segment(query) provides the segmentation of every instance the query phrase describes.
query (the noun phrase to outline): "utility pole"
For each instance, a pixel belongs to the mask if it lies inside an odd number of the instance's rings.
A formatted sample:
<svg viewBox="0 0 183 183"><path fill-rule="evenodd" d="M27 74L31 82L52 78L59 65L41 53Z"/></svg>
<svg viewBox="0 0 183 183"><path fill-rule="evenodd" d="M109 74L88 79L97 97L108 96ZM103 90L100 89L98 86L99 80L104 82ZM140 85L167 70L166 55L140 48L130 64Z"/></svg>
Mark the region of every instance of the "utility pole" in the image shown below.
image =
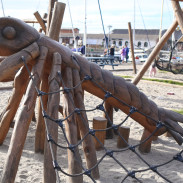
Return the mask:
<svg viewBox="0 0 183 183"><path fill-rule="evenodd" d="M108 37L108 46L109 48L110 38L110 29L113 27L110 25L107 27L109 28Z"/></svg>
<svg viewBox="0 0 183 183"><path fill-rule="evenodd" d="M87 12L86 14L87 11L86 10L87 0L83 0L85 1L85 13L84 26L84 35L83 44L85 47L85 57L86 55L86 51L87 37L87 26L86 22L87 18Z"/></svg>

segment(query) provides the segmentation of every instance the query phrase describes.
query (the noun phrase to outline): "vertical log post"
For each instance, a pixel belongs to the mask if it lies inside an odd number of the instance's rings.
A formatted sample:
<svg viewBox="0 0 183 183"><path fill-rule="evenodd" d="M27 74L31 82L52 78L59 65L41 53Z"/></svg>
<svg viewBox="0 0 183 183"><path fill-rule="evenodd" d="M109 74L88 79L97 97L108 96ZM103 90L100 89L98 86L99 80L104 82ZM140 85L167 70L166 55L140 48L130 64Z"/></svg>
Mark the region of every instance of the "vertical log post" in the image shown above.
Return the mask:
<svg viewBox="0 0 183 183"><path fill-rule="evenodd" d="M95 147L97 151L102 150L103 148L103 146L105 142L106 135L106 131L97 131L96 133L95 131L95 136L99 139L97 140L98 139L94 138ZM101 117L94 117L93 120L93 129L97 130L106 129L107 125L107 120L105 118ZM98 142L98 140L100 141L101 143Z"/></svg>
<svg viewBox="0 0 183 183"><path fill-rule="evenodd" d="M128 146L128 143L127 145L130 133L130 128L129 127L121 126L123 127L119 127L118 132L124 139L124 140L119 136L118 135L117 146L119 148L124 148Z"/></svg>
<svg viewBox="0 0 183 183"><path fill-rule="evenodd" d="M111 121L113 124L113 106L106 100L104 104L104 107L106 112L108 116L108 118L105 113L104 114L104 118L107 119L107 128L111 127L112 126ZM112 139L114 134L113 131L113 129L109 129L111 130L107 130L106 133L106 139ZM108 119L109 116L110 120L110 122Z"/></svg>
<svg viewBox="0 0 183 183"><path fill-rule="evenodd" d="M50 10L48 18L49 25L47 25L47 30L50 29L50 32L47 32L47 35L49 35L49 37L57 41L58 41L60 29L61 27L63 17L63 13L65 8L65 4L60 2L58 3L52 0L50 0ZM38 107L38 118L36 130L35 141L35 152L39 152L43 153L44 151L45 130L45 126L43 117L42 116L42 112L40 104L40 100L39 102ZM48 74L46 73L44 73L44 75L42 79L41 87L41 91L48 92ZM48 98L47 96L43 96L43 104L45 109L47 109L47 102ZM55 3L54 10L53 17L52 15L52 11L54 3ZM51 22L49 22L49 18L50 20ZM60 20L57 19L59 18ZM51 23L51 25L49 24ZM58 21L55 21L56 20Z"/></svg>
<svg viewBox="0 0 183 183"><path fill-rule="evenodd" d="M46 35L48 35L51 21L52 17L53 10L55 2L59 1L57 0L49 0L48 14L47 19L47 26Z"/></svg>
<svg viewBox="0 0 183 183"><path fill-rule="evenodd" d="M131 53L132 58L133 68L134 73L135 75L137 71L136 70L136 65L134 55L134 51L133 40L132 35L131 24L132 23L128 22L128 30L130 43Z"/></svg>
<svg viewBox="0 0 183 183"><path fill-rule="evenodd" d="M46 138L45 142L44 153L44 183L56 183L56 175L55 171L53 167L53 161L50 149L50 147L49 143ZM49 92L51 92L58 91L60 88L60 79L58 76L57 72L61 70L61 58L60 54L56 53L54 53L53 58L53 63L51 72L49 78ZM54 119L58 119L58 113L60 98L60 93L55 93L57 94L49 95L48 100L47 112L49 116L50 116ZM55 142L57 142L58 136L58 125L54 122L48 119L45 119L47 124L47 127L49 134L46 135L51 135L52 139L54 139ZM57 150L57 146L55 145L51 147L53 147L53 153L55 158L57 154L56 152Z"/></svg>
<svg viewBox="0 0 183 183"><path fill-rule="evenodd" d="M151 144L153 140L153 137L150 138L145 142L139 145L139 150L140 152L145 154L150 152L151 150ZM151 134L148 130L144 129L143 136L142 134L141 141L139 142L141 142L148 138Z"/></svg>
<svg viewBox="0 0 183 183"><path fill-rule="evenodd" d="M73 145L77 144L77 125L76 123L74 114L69 117L68 116L74 111L74 105L73 107L74 101L74 94L73 90L71 90L67 93L66 91L64 94L64 107L63 105L64 118L68 117L66 121L65 125L66 133L68 140L71 145ZM68 151L68 173L71 174L77 174L82 172L81 160L78 147L77 146L74 150L74 154L69 148ZM72 72L71 68L67 67L66 67L63 74L63 86L64 86L68 88L72 88L73 86L73 79ZM83 181L83 176L80 176L76 177L68 177L68 180L66 180L70 183L82 183Z"/></svg>
<svg viewBox="0 0 183 183"><path fill-rule="evenodd" d="M55 2L52 18L48 34L48 36L57 41L59 41L59 35L62 23L64 13L65 9L65 4L60 2Z"/></svg>
<svg viewBox="0 0 183 183"><path fill-rule="evenodd" d="M97 160L95 148L92 136L90 135L88 135L84 140L82 144L86 161L87 167L89 169L93 167L97 164ZM78 131L81 137L81 139L85 137L85 136L89 131L89 126L87 117L86 112L82 111L79 115L76 116ZM77 108L80 109L84 110L85 109L84 102L84 94L83 96L84 91L82 89L81 85L77 87L74 90L75 101L74 101ZM80 78L79 71L74 69L73 69L73 78L74 86L78 85L80 82ZM92 170L91 174L94 179L98 179L100 177L98 167L96 167L96 168Z"/></svg>
<svg viewBox="0 0 183 183"><path fill-rule="evenodd" d="M37 95L37 93L34 86L36 85L38 87L40 82L41 74L43 69L44 61L45 61L48 49L47 48L42 46L40 49L41 49L39 59L33 67L32 71L34 78L34 82L30 81L26 92L22 106L21 111L17 117L10 144L8 151L7 157L3 171L1 183L14 183L14 182L18 168L19 163L23 148L26 138L31 119L34 111Z"/></svg>

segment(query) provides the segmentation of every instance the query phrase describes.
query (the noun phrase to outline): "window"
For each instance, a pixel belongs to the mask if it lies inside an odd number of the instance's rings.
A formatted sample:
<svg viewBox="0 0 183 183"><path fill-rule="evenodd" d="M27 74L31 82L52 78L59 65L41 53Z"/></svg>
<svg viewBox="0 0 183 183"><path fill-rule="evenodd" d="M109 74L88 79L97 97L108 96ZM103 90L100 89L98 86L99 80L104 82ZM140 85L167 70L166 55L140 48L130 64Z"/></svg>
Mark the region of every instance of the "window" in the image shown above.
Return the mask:
<svg viewBox="0 0 183 183"><path fill-rule="evenodd" d="M139 41L137 45L139 47L141 47L141 42Z"/></svg>
<svg viewBox="0 0 183 183"><path fill-rule="evenodd" d="M144 47L148 47L148 43L146 42L144 42Z"/></svg>
<svg viewBox="0 0 183 183"><path fill-rule="evenodd" d="M113 44L116 45L116 41L113 41Z"/></svg>
<svg viewBox="0 0 183 183"><path fill-rule="evenodd" d="M125 45L129 46L128 45L128 41L125 41Z"/></svg>
<svg viewBox="0 0 183 183"><path fill-rule="evenodd" d="M119 44L119 46L122 46L122 41L120 39Z"/></svg>

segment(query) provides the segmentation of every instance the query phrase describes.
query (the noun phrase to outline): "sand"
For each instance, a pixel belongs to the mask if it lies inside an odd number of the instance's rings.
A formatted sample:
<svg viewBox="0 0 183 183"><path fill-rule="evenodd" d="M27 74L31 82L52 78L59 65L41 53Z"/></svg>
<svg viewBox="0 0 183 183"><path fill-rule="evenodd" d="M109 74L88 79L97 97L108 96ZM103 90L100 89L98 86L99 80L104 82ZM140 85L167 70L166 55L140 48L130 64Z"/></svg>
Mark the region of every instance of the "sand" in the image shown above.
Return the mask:
<svg viewBox="0 0 183 183"><path fill-rule="evenodd" d="M43 175L43 155L38 153L34 153L34 144L36 123L32 121L28 133L26 141L20 162L15 182L18 183L41 183ZM140 91L144 93L160 107L167 109L183 109L183 87L154 82L140 81L137 86ZM182 149L182 146L177 145L173 138L162 135L157 140L152 143L151 152L147 154L140 154L149 164L156 165L167 161ZM99 183L120 183L127 173L110 157L106 157L99 166L100 176L100 180L96 181ZM183 183L183 164L175 160L171 163L159 168L158 171L172 182L175 183ZM127 151L113 154L128 170L138 170L148 168L133 152ZM129 144L134 145L139 143L143 132L143 127L133 120L129 118L124 125L130 127L130 131ZM167 182L151 170L136 174L137 178L146 183L162 183ZM0 145L0 179L2 174L3 168L6 158L11 136L13 130L11 127L2 147ZM131 64L124 63L113 70L110 66L105 66L105 69L112 70L114 75L130 76L134 76ZM90 109L101 103L101 100L90 94L85 91L85 103L86 109ZM12 89L6 89L0 90L0 96L1 100L0 107L0 113L6 105L9 97L12 93ZM171 79L172 80L183 81L182 75L176 75L166 72L158 71L155 78ZM67 154L65 150L58 150L58 162L63 169L67 172ZM113 139L105 140L105 146L109 149L117 149L117 135ZM114 113L114 123L117 124L124 120L126 116L123 112L119 111ZM92 127L92 117L104 115L100 111L88 112L87 115L90 123L90 127ZM63 135L59 132L59 143L64 145ZM0 87L12 86L12 82L7 83L1 83ZM102 155L103 157L104 150L97 152L98 161ZM61 182L66 182L66 177L60 173L60 178ZM86 176L84 176L84 183L93 182ZM128 178L125 182L126 183L138 182L130 178ZM79 147L82 158L83 156L82 148L80 145ZM142 65L138 65L137 67L138 71ZM148 77L148 72L147 72L144 77ZM174 93L174 95L170 95L167 93ZM82 162L85 162L84 157ZM137 151L139 154L138 148Z"/></svg>

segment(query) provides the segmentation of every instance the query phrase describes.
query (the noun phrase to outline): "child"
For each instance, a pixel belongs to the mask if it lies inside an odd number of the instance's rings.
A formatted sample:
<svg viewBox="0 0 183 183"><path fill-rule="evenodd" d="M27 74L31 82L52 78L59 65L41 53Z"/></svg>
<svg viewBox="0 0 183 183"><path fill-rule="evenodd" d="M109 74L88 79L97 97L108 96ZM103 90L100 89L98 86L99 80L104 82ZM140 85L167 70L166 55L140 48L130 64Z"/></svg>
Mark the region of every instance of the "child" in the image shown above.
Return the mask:
<svg viewBox="0 0 183 183"><path fill-rule="evenodd" d="M149 74L149 77L153 77L151 76L155 77L156 73L156 61L155 61L151 64Z"/></svg>

